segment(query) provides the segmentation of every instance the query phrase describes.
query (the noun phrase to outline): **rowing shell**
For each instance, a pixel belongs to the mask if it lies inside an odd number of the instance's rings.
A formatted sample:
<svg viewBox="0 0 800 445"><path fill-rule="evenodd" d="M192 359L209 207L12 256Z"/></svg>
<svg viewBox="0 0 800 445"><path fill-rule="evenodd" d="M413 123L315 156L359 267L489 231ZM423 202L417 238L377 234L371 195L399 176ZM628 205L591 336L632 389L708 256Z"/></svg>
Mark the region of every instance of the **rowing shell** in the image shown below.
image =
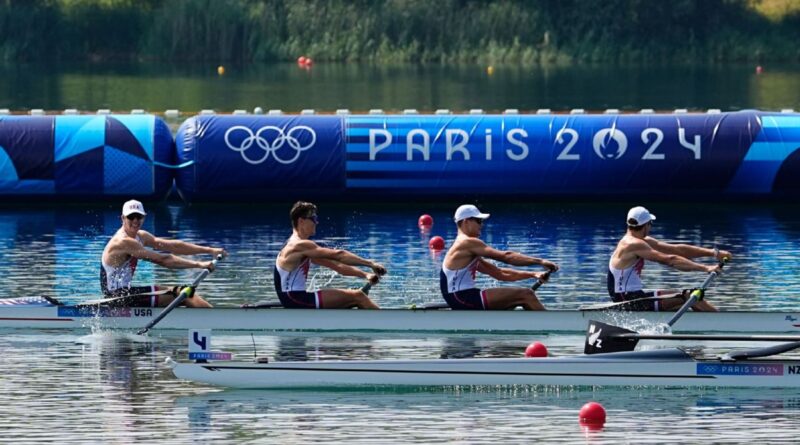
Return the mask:
<svg viewBox="0 0 800 445"><path fill-rule="evenodd" d="M370 310L341 309L319 310L271 308L176 308L157 325L154 329L191 329L199 326L215 330L330 331L461 332L584 332L589 320L594 319L620 325L629 325L634 322L666 323L671 313L638 312L554 310L541 312L519 311L471 311L392 309ZM69 329L91 328L114 329L140 329L162 312L161 308L123 308L40 305L14 305L0 304L0 328ZM682 332L800 333L800 312L751 312L737 311L710 313L693 312L685 314L680 323Z"/></svg>
<svg viewBox="0 0 800 445"><path fill-rule="evenodd" d="M180 363L167 358L167 363L179 379L232 388L255 389L270 389L316 387L355 387L387 385L398 386L507 385L540 385L623 386L649 385L662 386L743 387L800 387L800 360L783 359L743 360L723 360L719 358L698 358L679 348L649 351L614 353L600 355L552 358L389 360L287 362L266 363L242 362Z"/></svg>

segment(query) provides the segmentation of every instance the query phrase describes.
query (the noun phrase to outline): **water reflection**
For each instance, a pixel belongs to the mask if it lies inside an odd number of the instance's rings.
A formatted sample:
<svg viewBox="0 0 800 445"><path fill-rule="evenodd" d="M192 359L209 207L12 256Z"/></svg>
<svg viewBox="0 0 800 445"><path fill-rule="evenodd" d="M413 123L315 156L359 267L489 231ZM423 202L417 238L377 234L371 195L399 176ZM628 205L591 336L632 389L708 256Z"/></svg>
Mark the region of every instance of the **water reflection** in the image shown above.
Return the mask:
<svg viewBox="0 0 800 445"><path fill-rule="evenodd" d="M437 390L417 388L395 389L368 389L356 391L224 391L177 397L174 403L177 412L185 412L194 432L201 435L213 431L226 437L253 438L265 434L275 437L293 437L297 440L365 442L390 434L402 442L425 443L445 441L523 443L534 441L581 443L585 437L597 443L634 442L681 442L708 441L712 438L728 441L777 439L787 432L749 424L746 432L733 426L748 419L763 417L784 427L798 411L797 397L775 390L695 390L674 388L648 389L627 388L483 387L456 387ZM608 418L605 429L586 434L576 420L579 408L589 400L599 401L607 408Z"/></svg>

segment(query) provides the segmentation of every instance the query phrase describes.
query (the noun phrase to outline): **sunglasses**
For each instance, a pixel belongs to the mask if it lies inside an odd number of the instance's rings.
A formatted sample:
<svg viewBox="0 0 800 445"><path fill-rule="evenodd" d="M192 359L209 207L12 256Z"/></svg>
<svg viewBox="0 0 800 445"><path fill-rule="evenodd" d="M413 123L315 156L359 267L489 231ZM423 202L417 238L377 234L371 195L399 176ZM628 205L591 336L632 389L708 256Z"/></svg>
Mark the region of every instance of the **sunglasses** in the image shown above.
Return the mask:
<svg viewBox="0 0 800 445"><path fill-rule="evenodd" d="M473 217L468 219L480 225L482 225L484 221L484 220L479 218L475 218Z"/></svg>
<svg viewBox="0 0 800 445"><path fill-rule="evenodd" d="M319 220L317 215L315 214L304 218L305 219L311 220L315 225L317 225L319 224Z"/></svg>
<svg viewBox="0 0 800 445"><path fill-rule="evenodd" d="M144 215L136 213L134 213L126 216L126 220L127 218L129 221L138 220L136 219L140 220L144 219Z"/></svg>

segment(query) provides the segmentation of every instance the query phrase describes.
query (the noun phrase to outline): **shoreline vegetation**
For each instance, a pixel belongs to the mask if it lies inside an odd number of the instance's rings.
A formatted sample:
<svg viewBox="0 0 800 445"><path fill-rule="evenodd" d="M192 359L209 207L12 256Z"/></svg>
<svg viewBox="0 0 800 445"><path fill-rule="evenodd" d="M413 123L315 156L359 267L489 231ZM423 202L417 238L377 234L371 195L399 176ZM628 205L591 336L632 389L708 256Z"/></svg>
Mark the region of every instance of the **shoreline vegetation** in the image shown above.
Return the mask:
<svg viewBox="0 0 800 445"><path fill-rule="evenodd" d="M53 61L86 61L95 62L152 60L248 63L293 61L302 54L320 61L361 61L387 63L509 63L532 64L559 63L667 63L800 62L800 1L786 0L291 0L0 0L0 60L22 62Z"/></svg>

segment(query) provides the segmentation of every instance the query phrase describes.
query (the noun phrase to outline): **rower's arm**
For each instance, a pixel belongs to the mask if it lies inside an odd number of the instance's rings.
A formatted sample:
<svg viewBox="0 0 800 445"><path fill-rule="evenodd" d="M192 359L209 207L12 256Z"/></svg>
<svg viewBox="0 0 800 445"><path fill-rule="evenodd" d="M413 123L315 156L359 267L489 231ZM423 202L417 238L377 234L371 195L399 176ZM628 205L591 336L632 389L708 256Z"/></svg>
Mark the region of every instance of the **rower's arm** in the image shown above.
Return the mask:
<svg viewBox="0 0 800 445"><path fill-rule="evenodd" d="M558 265L550 261L525 255L517 252L509 251L501 251L488 246L480 240L476 240L474 246L470 246L471 253L477 256L489 258L508 264L515 266L521 266L540 265L552 270L558 270Z"/></svg>
<svg viewBox="0 0 800 445"><path fill-rule="evenodd" d="M312 259L311 261L316 264L329 268L333 270L339 274L345 276L349 276L367 279L369 278L369 274L355 267L334 261L328 259L320 258L318 259Z"/></svg>
<svg viewBox="0 0 800 445"><path fill-rule="evenodd" d="M140 231L139 235L142 241L145 246L179 255L211 254L215 256L220 255L227 256L227 252L221 248L215 248L203 246L192 243L179 240L168 239L157 237L144 231Z"/></svg>
<svg viewBox="0 0 800 445"><path fill-rule="evenodd" d="M385 268L378 263L361 257L343 249L333 249L322 247L309 240L304 240L302 244L298 243L299 251L305 256L312 260L325 259L352 266L367 266L380 275L386 274Z"/></svg>
<svg viewBox="0 0 800 445"><path fill-rule="evenodd" d="M213 264L211 261L203 262L196 261L180 257L167 253L157 252L146 248L137 242L130 240L125 242L124 248L127 253L135 258L146 260L167 268L174 269L206 268L213 270Z"/></svg>
<svg viewBox="0 0 800 445"><path fill-rule="evenodd" d="M710 272L716 268L712 266L707 266L695 262L676 254L668 254L652 248L648 243L643 243L639 246L631 251L636 255L647 260L657 262L681 271L695 271Z"/></svg>
<svg viewBox="0 0 800 445"><path fill-rule="evenodd" d="M501 281L517 281L532 278L538 278L538 274L534 273L535 272L522 271L506 268L500 268L489 262L481 259L478 264L478 271Z"/></svg>
<svg viewBox="0 0 800 445"><path fill-rule="evenodd" d="M690 258L711 257L720 260L724 258L731 259L731 253L722 250L718 251L712 249L699 247L686 244L675 244L659 241L649 236L644 239L651 248L666 254L677 255L686 258Z"/></svg>

